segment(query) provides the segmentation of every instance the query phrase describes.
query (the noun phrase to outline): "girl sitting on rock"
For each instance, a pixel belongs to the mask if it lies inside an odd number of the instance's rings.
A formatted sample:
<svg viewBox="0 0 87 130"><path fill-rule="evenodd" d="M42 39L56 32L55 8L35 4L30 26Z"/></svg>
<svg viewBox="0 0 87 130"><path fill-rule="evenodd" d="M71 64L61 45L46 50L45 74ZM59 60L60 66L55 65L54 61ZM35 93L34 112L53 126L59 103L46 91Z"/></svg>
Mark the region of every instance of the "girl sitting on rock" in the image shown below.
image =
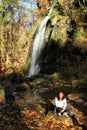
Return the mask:
<svg viewBox="0 0 87 130"><path fill-rule="evenodd" d="M72 110L71 109L67 104L67 101L65 97L63 92L60 92L58 95L58 97L55 97L55 105L53 113L58 113L59 116L63 115L67 117L68 117L68 113Z"/></svg>

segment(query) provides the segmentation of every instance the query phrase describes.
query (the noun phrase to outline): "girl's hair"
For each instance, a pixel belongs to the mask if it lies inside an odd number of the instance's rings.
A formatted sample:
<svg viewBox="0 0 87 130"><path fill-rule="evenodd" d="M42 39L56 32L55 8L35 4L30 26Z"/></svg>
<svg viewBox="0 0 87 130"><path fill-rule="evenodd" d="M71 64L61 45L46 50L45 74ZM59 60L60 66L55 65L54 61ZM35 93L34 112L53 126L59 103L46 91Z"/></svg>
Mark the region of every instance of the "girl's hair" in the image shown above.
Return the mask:
<svg viewBox="0 0 87 130"><path fill-rule="evenodd" d="M63 92L59 92L57 97L59 101L60 97L59 99L59 94L62 93L63 95L62 100L65 99L65 96Z"/></svg>

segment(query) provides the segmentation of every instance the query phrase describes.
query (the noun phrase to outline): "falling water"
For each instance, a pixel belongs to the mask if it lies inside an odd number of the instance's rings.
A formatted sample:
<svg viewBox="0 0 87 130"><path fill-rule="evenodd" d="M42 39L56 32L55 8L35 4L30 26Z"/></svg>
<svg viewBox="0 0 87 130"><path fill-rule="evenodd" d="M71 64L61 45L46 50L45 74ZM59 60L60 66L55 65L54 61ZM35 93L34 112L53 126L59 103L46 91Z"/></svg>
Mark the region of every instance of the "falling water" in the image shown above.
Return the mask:
<svg viewBox="0 0 87 130"><path fill-rule="evenodd" d="M45 35L46 25L49 19L49 15L50 15L53 9L53 7L52 7L49 12L48 17L47 15L41 23L39 27L38 31L34 40L33 45L31 57L31 62L30 66L29 75L28 76L30 77L34 75L36 75L40 72L41 66L42 53L44 46L44 39Z"/></svg>

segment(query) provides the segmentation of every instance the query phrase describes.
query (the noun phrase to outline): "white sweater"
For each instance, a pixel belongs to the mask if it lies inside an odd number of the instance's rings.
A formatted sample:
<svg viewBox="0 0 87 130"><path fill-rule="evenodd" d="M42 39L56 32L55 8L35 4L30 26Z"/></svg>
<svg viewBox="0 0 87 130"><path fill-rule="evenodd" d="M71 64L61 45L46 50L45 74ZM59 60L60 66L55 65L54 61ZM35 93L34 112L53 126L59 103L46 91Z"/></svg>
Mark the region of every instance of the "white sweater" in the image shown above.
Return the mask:
<svg viewBox="0 0 87 130"><path fill-rule="evenodd" d="M56 107L62 107L66 108L67 105L66 98L65 98L61 101L60 102L56 96L55 99L55 103Z"/></svg>

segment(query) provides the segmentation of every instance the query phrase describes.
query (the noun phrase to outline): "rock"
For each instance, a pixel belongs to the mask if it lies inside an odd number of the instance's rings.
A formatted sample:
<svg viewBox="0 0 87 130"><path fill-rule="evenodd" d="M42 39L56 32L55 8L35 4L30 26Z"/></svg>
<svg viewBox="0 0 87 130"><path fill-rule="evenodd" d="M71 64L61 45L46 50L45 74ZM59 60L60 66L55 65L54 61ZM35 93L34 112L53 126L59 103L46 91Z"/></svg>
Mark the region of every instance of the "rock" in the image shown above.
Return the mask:
<svg viewBox="0 0 87 130"><path fill-rule="evenodd" d="M51 81L56 82L59 80L60 74L58 73L54 73L50 75L49 78Z"/></svg>
<svg viewBox="0 0 87 130"><path fill-rule="evenodd" d="M36 78L35 80L33 80L33 82L30 84L30 86L33 90L40 89L41 88L42 89L42 88L45 88L48 87L49 84L50 82L48 81L48 77L46 79L43 77L42 78ZM43 87L41 88L41 87Z"/></svg>
<svg viewBox="0 0 87 130"><path fill-rule="evenodd" d="M87 49L87 33L85 33L85 29L83 27L79 27L79 29L78 27L74 35L74 45L80 47L78 48L83 48L84 50ZM83 45L83 43L84 43L84 44Z"/></svg>
<svg viewBox="0 0 87 130"><path fill-rule="evenodd" d="M28 84L24 82L25 83L20 84L16 86L16 91L20 91L18 92L22 91L26 91L29 87L29 85Z"/></svg>
<svg viewBox="0 0 87 130"><path fill-rule="evenodd" d="M82 79L79 80L79 79L75 80L71 80L71 83L72 87L76 87L80 89L81 88L85 88L83 89L87 88L87 86L86 88L87 84L86 80Z"/></svg>
<svg viewBox="0 0 87 130"><path fill-rule="evenodd" d="M56 15L52 20L52 24L53 26L57 23L58 17Z"/></svg>
<svg viewBox="0 0 87 130"><path fill-rule="evenodd" d="M77 86L77 82L79 81L75 80L72 80L71 83L73 87L76 87Z"/></svg>
<svg viewBox="0 0 87 130"><path fill-rule="evenodd" d="M66 97L70 100L75 100L73 101L77 100L80 100L83 96L83 95L76 93L72 94L70 94Z"/></svg>
<svg viewBox="0 0 87 130"><path fill-rule="evenodd" d="M24 73L22 72L17 72L15 71L13 72L7 76L7 78L10 82L14 84L18 84L22 82L23 82L24 77Z"/></svg>

